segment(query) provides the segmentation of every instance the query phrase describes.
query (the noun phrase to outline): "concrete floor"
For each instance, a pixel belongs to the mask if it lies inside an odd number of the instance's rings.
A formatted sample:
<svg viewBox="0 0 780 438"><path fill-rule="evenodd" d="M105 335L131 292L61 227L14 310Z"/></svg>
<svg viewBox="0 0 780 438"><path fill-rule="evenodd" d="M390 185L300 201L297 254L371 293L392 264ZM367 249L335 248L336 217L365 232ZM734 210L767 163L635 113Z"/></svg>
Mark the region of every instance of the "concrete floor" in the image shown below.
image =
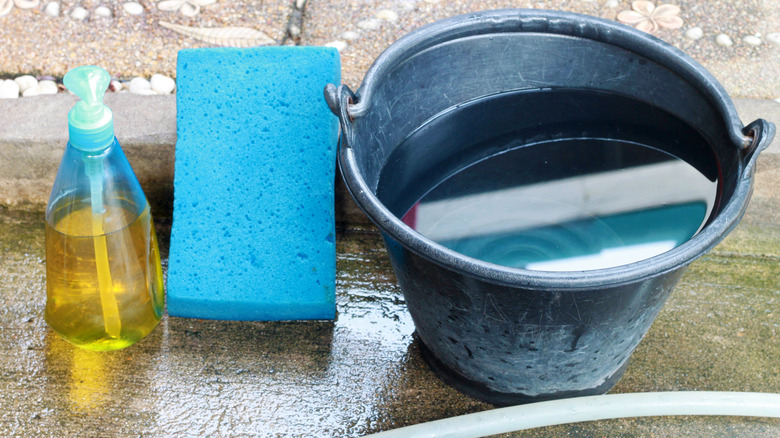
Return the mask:
<svg viewBox="0 0 780 438"><path fill-rule="evenodd" d="M378 234L373 227L342 221L338 238L338 319L332 323L311 322L279 323L207 321L165 317L159 327L146 339L131 348L111 353L97 353L76 349L50 332L43 319L45 284L42 214L38 209L1 208L0 215L0 328L0 404L6 413L0 421L0 435L53 436L153 436L208 435L253 436L354 436L491 408L444 385L421 359L411 321ZM753 201L741 225L719 246L690 267L631 360L627 372L612 392L700 390L780 392L780 287L780 189L780 155L768 154L760 158ZM779 436L780 421L748 418L673 417L603 421L543 429L511 435L535 437L558 436ZM164 218L157 222L164 254L167 250L169 223Z"/></svg>

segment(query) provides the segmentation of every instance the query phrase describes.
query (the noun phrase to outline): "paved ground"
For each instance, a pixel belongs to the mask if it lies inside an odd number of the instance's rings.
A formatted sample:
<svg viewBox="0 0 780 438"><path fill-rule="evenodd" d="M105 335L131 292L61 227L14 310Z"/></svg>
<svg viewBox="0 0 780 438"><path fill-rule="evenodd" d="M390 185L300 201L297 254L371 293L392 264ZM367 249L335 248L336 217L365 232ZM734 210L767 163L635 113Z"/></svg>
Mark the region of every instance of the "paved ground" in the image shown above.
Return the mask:
<svg viewBox="0 0 780 438"><path fill-rule="evenodd" d="M444 386L422 361L411 323L377 231L364 220L342 188L338 189L338 319L333 323L246 323L164 318L159 328L137 346L118 352L100 354L75 349L51 333L42 318L45 299L42 210L66 137L61 121L75 98L63 94L0 101L0 273L0 412L0 435L56 436L75 435L353 436L491 408ZM289 2L219 1L201 6L199 13L189 18L184 0L175 11L160 10L161 1L141 1L141 15L129 14L123 2L59 1L59 16L48 16L46 0L30 10L13 6L0 20L0 76L13 77L28 73L58 77L80 63L100 63L122 79L159 73L175 75L175 53L179 48L210 45L162 28L160 20L196 27L244 26L261 31L275 40L306 44L335 44L341 48L345 82L356 89L370 62L393 41L417 26L458 13L509 6L564 9L613 19L631 3L599 0L565 1L395 1L309 0L299 21ZM626 374L613 391L718 390L780 392L780 289L780 155L777 143L759 159L754 197L744 221L719 247L692 265L633 356ZM716 1L679 1L682 28L659 30L658 36L691 54L717 77L732 94L745 123L761 116L780 123L780 63L780 47L773 38L780 30L780 3L774 0ZM126 95L108 97L117 115L117 133L159 214L158 231L167 254L175 119L175 97ZM545 429L513 436L767 436L780 436L780 421L757 419L703 418L627 419ZM71 18L77 6L90 13L84 21ZM732 39L731 47L715 42L721 32ZM704 36L694 40L685 34L699 26ZM101 5L109 6L109 18L97 14ZM0 0L1 13L9 1Z"/></svg>
<svg viewBox="0 0 780 438"><path fill-rule="evenodd" d="M504 8L541 8L573 11L615 20L621 11L631 10L631 2L612 0L479 0L475 1L423 0L366 0L230 1L220 0L199 8L199 13L193 16L185 16L186 7L173 10L163 7L167 2L140 0L141 15L131 15L124 7L125 1L107 2L96 0L42 0L32 9L12 8L0 21L0 76L14 77L23 74L62 76L68 70L78 65L89 63L103 66L116 76L127 79L137 76L150 77L154 72L175 76L176 52L182 48L213 45L164 28L161 22L213 30L225 27L244 27L261 32L278 42L320 45L339 41L347 44L342 51L345 83L356 87L373 59L391 43L414 28L448 16L481 10ZM711 71L734 97L773 99L780 96L780 26L780 2L773 0L681 0L670 3L678 4L683 25L679 29L660 28L656 35L687 52ZM59 16L49 16L45 11L49 3L59 4ZM302 18L290 20L295 2L303 7ZM73 10L82 7L88 15L83 20L73 19ZM110 17L99 16L97 10L101 6L109 8ZM214 0L187 0L189 4L208 3ZM696 40L685 35L698 36L692 28L699 28L701 36ZM722 33L732 44L723 41ZM14 0L2 0L1 5Z"/></svg>
<svg viewBox="0 0 780 438"><path fill-rule="evenodd" d="M0 209L0 323L0 408L6 413L0 421L0 435L52 436L108 434L114 436L354 436L491 408L444 385L422 361L417 342L412 338L413 327L378 234L371 228L342 222L338 236L338 319L333 323L260 323L208 321L166 317L148 338L128 349L111 353L94 353L74 348L48 330L43 319L45 280L42 215L39 210ZM626 373L612 392L702 390L780 392L780 318L780 216L780 155L768 155L759 162L755 194L749 210L741 225L716 249L691 266L634 355ZM739 436L776 437L780 432L780 421L743 418L673 418L627 419L542 429L512 436L537 437L658 436L730 437ZM164 219L157 224L165 256L169 225Z"/></svg>

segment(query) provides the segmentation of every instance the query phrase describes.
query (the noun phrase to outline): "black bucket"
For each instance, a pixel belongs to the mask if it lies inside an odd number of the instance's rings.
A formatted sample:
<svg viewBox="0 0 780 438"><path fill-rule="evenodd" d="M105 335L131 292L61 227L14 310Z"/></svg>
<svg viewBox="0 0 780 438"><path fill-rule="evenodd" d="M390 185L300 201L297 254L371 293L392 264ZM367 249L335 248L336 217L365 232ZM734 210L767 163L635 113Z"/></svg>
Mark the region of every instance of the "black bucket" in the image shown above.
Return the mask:
<svg viewBox="0 0 780 438"><path fill-rule="evenodd" d="M537 10L499 10L453 17L422 28L393 43L371 66L357 94L345 86L325 88L327 101L342 123L339 161L346 184L359 206L381 230L428 363L449 383L474 397L499 405L605 393L620 379L629 359L687 266L722 240L741 218L749 200L757 155L772 139L775 126L761 119L743 127L727 94L710 74L680 51L647 34L611 21L569 13ZM438 234L421 230L420 211L452 216L470 196L501 193L535 193L535 202L488 200L500 212L471 210L474 221L497 223L502 213L524 211L525 218L502 222L521 230L503 254L523 261L516 265L481 256L479 250L500 248L496 234L462 237L460 221ZM603 223L623 242L642 241L636 228L645 226L684 237L670 247L634 260L620 252L620 263L578 268ZM566 196L559 199L554 213L544 205L548 194L560 195L591 185L587 196L599 220L589 221L575 215L551 225L544 219L567 209ZM558 270L544 264L544 258L564 247L560 240L576 241L578 250L561 256L575 264ZM709 196L680 195L696 184L677 179L680 164L693 169ZM637 187L616 201L610 189L632 186ZM695 221L681 235L679 224L696 211ZM545 241L530 251L519 251L535 239ZM457 197L446 198L453 186ZM649 173L650 179L634 180Z"/></svg>

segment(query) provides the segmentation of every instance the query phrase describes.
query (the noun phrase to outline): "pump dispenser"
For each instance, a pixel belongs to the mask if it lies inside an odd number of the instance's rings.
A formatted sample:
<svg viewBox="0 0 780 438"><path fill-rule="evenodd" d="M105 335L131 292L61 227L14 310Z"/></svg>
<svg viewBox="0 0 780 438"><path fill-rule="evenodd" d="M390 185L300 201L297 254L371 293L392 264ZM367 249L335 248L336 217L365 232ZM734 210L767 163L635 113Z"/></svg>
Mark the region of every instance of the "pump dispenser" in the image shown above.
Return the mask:
<svg viewBox="0 0 780 438"><path fill-rule="evenodd" d="M62 82L81 99L68 114L69 140L53 186L46 212L47 303L45 313L46 321L55 332L75 345L92 350L111 350L123 348L137 342L153 330L161 318L164 302L163 280L157 240L148 202L114 134L112 111L103 104L103 97L110 81L110 75L100 67L82 66L69 71Z"/></svg>

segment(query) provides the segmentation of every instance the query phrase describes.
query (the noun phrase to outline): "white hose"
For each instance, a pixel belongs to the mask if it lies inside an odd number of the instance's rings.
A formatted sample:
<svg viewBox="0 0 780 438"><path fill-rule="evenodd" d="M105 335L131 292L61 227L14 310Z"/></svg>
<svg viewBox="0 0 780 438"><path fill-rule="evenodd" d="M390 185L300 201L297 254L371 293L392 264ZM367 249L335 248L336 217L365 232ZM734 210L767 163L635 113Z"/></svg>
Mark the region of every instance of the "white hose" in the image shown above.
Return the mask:
<svg viewBox="0 0 780 438"><path fill-rule="evenodd" d="M573 398L513 406L449 418L378 433L364 438L437 438L444 437L473 438L549 426L589 421L631 417L693 415L716 416L736 416L780 418L780 394L741 392L692 392L658 392L615 394Z"/></svg>

